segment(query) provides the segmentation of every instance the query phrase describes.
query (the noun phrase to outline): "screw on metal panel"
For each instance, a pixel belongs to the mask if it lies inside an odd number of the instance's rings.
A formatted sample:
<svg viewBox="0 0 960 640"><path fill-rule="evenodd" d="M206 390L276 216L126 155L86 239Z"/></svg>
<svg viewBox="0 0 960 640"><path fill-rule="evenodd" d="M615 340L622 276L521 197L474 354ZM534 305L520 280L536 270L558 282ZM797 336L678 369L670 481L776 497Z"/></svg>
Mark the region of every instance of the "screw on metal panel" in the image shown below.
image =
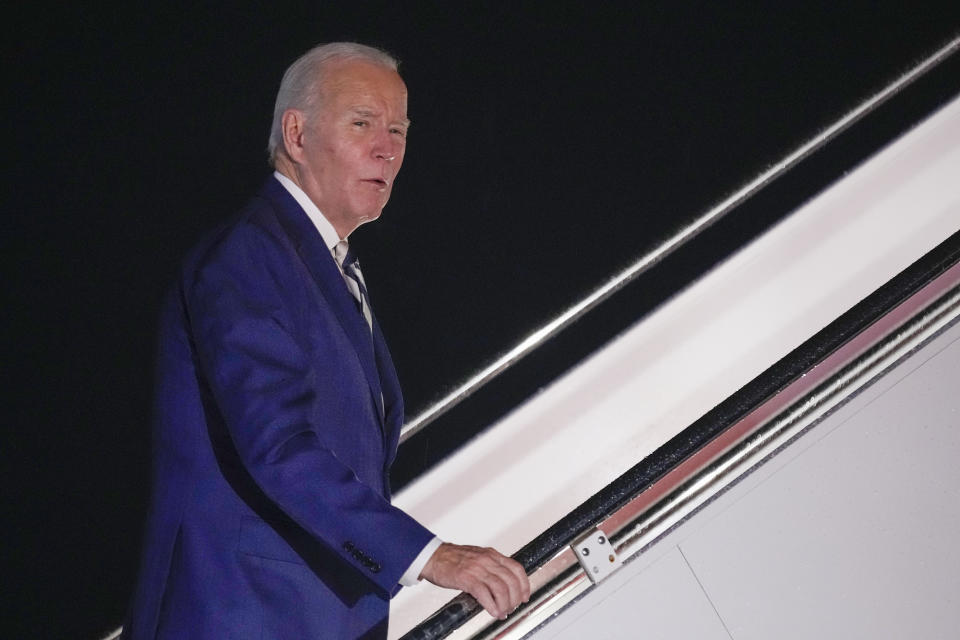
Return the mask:
<svg viewBox="0 0 960 640"><path fill-rule="evenodd" d="M613 563L615 560L615 556L612 554L608 556L608 558L609 562Z"/></svg>
<svg viewBox="0 0 960 640"><path fill-rule="evenodd" d="M606 540L604 536L600 535L602 536L598 536L598 543L602 545L603 544L605 544Z"/></svg>
<svg viewBox="0 0 960 640"><path fill-rule="evenodd" d="M593 570L594 573L598 573L599 572L599 568L595 566L594 565Z"/></svg>
<svg viewBox="0 0 960 640"><path fill-rule="evenodd" d="M582 550L582 555L584 556L588 556L590 552L589 548L585 547Z"/></svg>

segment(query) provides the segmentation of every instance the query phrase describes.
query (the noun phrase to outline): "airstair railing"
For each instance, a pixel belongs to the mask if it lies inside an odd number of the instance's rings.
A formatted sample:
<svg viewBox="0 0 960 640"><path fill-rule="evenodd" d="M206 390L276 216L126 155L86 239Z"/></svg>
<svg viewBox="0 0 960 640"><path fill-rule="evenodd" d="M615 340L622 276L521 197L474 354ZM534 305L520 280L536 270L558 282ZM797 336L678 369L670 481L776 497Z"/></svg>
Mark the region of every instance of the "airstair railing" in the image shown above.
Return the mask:
<svg viewBox="0 0 960 640"><path fill-rule="evenodd" d="M610 547L618 564L638 556L723 491L881 377L889 369L960 320L960 231L820 332L513 555L529 572L533 591L531 599L504 621L476 615L482 610L471 596L462 593L404 636L403 640L435 640L441 638L521 638L588 591L594 583L576 554L581 541L598 537Z"/></svg>
<svg viewBox="0 0 960 640"><path fill-rule="evenodd" d="M404 425L400 437L401 444L416 434L530 353L561 332L608 298L706 230L766 186L793 168L808 156L834 139L840 134L952 55L960 48L960 36L955 38L881 90L861 103L842 117L708 210L689 224L681 228L624 270L616 274L587 296L529 335Z"/></svg>

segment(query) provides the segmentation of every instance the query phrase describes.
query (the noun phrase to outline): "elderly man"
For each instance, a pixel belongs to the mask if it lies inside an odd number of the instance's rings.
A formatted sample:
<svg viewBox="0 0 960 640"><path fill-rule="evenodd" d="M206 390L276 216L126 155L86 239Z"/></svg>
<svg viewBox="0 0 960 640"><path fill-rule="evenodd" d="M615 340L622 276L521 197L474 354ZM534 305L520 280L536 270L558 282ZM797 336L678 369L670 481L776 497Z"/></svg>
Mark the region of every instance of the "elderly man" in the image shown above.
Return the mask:
<svg viewBox="0 0 960 640"><path fill-rule="evenodd" d="M140 574L125 631L126 638L372 638L385 636L389 596L420 579L470 592L491 614L502 617L529 597L529 582L519 564L493 550L445 543L389 502L388 474L396 449L403 413L400 389L384 339L371 309L366 286L346 239L357 226L380 217L404 157L407 128L407 92L393 59L379 50L352 43L333 43L313 49L287 69L278 94L269 148L276 172L237 217L211 235L188 256L162 315L155 412L153 489Z"/></svg>

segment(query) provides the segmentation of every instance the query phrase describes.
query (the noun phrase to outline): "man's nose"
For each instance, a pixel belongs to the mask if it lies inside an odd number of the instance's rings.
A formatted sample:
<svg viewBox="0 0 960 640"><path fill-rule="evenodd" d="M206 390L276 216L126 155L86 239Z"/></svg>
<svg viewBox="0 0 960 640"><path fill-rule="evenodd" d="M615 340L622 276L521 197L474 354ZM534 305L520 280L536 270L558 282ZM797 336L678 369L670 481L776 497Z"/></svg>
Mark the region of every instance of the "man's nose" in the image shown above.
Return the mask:
<svg viewBox="0 0 960 640"><path fill-rule="evenodd" d="M394 161L400 154L402 150L402 143L397 140L396 137L388 132L380 135L377 140L373 149L374 156L378 159L390 162Z"/></svg>

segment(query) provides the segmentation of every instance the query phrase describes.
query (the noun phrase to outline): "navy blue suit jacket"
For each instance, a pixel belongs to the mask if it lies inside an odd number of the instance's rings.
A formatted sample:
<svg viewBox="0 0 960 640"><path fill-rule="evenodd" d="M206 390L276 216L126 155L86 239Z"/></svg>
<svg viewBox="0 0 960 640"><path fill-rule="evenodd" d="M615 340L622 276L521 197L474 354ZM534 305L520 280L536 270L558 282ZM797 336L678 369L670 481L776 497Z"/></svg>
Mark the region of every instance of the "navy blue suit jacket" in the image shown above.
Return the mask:
<svg viewBox="0 0 960 640"><path fill-rule="evenodd" d="M399 578L433 534L389 503L388 472L396 450L403 412L400 388L382 333L374 320L373 338L323 240L301 207L273 177L233 222L218 230L191 253L166 304L161 320L155 411L152 496L139 578L123 635L127 638L377 638L385 633L389 597L398 590Z"/></svg>

